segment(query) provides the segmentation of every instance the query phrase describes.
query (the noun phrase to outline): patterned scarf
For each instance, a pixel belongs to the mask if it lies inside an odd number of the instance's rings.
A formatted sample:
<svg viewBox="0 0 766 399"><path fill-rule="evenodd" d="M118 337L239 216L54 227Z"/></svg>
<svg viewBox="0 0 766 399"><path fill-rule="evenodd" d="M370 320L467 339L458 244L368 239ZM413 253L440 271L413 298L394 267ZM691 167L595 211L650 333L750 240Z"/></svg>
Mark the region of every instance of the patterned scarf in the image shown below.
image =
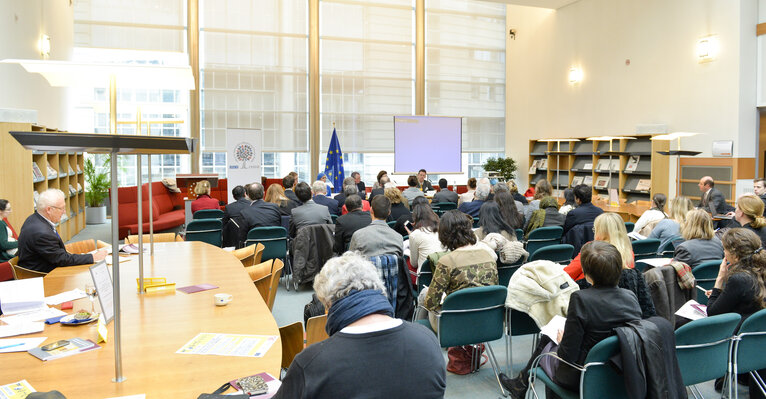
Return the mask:
<svg viewBox="0 0 766 399"><path fill-rule="evenodd" d="M559 207L557 199L551 196L548 196L541 199L539 205L539 209L533 212L527 225L525 231L525 238L528 238L530 232L544 225L546 208L555 207L557 210Z"/></svg>

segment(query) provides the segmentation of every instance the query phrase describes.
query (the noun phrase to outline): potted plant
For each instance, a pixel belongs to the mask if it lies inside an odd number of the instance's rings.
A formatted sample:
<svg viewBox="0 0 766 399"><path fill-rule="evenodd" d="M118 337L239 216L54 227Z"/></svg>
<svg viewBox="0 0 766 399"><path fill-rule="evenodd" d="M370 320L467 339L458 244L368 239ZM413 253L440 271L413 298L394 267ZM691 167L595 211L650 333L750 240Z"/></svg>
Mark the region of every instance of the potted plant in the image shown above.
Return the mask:
<svg viewBox="0 0 766 399"><path fill-rule="evenodd" d="M503 178L504 181L509 181L514 179L517 168L516 162L510 157L506 158L499 157L497 158L492 157L492 158L487 159L482 168L487 172L493 171L494 172L498 172L499 176Z"/></svg>
<svg viewBox="0 0 766 399"><path fill-rule="evenodd" d="M88 189L85 193L86 205L86 224L101 224L106 223L106 207L103 203L105 198L108 197L108 193L111 183L108 171L109 169L110 157L106 157L102 165L104 168L102 172L97 172L96 168L91 158L86 159L84 163L84 175L86 184Z"/></svg>

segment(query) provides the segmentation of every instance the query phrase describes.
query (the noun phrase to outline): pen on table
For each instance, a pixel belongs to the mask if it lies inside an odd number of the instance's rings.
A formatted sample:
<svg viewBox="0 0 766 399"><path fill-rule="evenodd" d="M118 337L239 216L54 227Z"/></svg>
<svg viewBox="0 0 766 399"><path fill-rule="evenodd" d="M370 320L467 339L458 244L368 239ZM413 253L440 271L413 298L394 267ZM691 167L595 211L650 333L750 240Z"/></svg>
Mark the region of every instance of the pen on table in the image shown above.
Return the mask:
<svg viewBox="0 0 766 399"><path fill-rule="evenodd" d="M24 345L24 343L16 343L18 344L13 344L4 346L0 346L0 350Z"/></svg>

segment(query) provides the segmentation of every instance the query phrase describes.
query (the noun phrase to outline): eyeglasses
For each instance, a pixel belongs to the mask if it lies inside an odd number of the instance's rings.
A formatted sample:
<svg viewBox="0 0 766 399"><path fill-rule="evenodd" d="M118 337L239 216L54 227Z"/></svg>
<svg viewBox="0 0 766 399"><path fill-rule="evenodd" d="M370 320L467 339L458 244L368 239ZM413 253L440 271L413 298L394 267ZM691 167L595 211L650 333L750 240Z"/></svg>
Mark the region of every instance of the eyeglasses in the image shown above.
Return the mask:
<svg viewBox="0 0 766 399"><path fill-rule="evenodd" d="M53 208L58 209L60 211L64 212L66 208L64 207L59 207L51 205L50 207Z"/></svg>

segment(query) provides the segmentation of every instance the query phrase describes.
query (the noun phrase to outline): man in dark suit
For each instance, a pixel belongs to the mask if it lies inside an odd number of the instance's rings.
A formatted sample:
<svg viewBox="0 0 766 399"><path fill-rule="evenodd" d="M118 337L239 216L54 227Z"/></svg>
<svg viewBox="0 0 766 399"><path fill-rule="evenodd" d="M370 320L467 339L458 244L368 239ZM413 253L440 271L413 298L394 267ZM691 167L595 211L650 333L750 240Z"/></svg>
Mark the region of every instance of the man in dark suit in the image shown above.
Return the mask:
<svg viewBox="0 0 766 399"><path fill-rule="evenodd" d="M87 264L98 262L106 258L106 250L102 249L92 254L72 254L67 251L64 244L55 229L55 224L59 222L67 210L64 193L57 189L49 189L40 194L37 204L37 210L26 219L20 231L18 249L19 265L37 271L47 273L58 267Z"/></svg>
<svg viewBox="0 0 766 399"><path fill-rule="evenodd" d="M351 177L354 178L355 183L358 189L359 194L361 199L366 199L366 188L365 183L361 180L361 176L359 172L355 171L356 172L352 172Z"/></svg>
<svg viewBox="0 0 766 399"><path fill-rule="evenodd" d="M337 202L334 198L329 198L325 196L326 190L326 186L324 182L320 181L317 181L312 184L313 200L316 204L324 205L328 210L331 215L340 215L340 209Z"/></svg>
<svg viewBox="0 0 766 399"><path fill-rule="evenodd" d="M312 199L312 190L306 182L301 182L296 187L295 192L302 205L296 208L292 209L292 214L289 225L290 238L294 238L300 228L306 226L318 224L331 224L332 220L329 211L325 206L315 203ZM324 185L324 182L318 181L320 183ZM324 189L326 190L326 185Z"/></svg>
<svg viewBox="0 0 766 399"><path fill-rule="evenodd" d="M248 189L248 196L253 199L252 205L242 210L241 213L248 225L248 231L254 227L275 226L281 226L281 215L279 207L275 204L263 200L264 194L264 188L262 184L258 183L252 183Z"/></svg>
<svg viewBox="0 0 766 399"><path fill-rule="evenodd" d="M296 203L296 206L300 205L300 202L295 194L294 190L297 180L293 175L289 174L282 179L282 184L284 188L284 194L287 198Z"/></svg>
<svg viewBox="0 0 766 399"><path fill-rule="evenodd" d="M338 209L342 209L343 206L347 197L346 191L346 187L350 185L356 186L355 182L353 177L346 177L342 183L341 192L334 197L337 203Z"/></svg>
<svg viewBox="0 0 766 399"><path fill-rule="evenodd" d="M421 190L422 192L429 191L433 191L434 189L430 181L426 180L427 178L427 173L425 169L420 169L417 175L417 182L418 180L417 188Z"/></svg>
<svg viewBox="0 0 766 399"><path fill-rule="evenodd" d="M433 203L448 202L452 202L457 204L458 200L458 194L448 189L448 183L446 179L442 178L439 182L440 191L435 194L432 201Z"/></svg>
<svg viewBox="0 0 766 399"><path fill-rule="evenodd" d="M764 214L766 217L766 179L762 178L756 178L754 181L754 193L763 201L765 206L764 210Z"/></svg>
<svg viewBox="0 0 766 399"><path fill-rule="evenodd" d="M591 203L592 193L590 186L582 184L575 187L573 190L577 207L568 212L564 223L563 230L564 236L572 228L577 225L593 222L597 216L603 213L602 209L595 206Z"/></svg>
<svg viewBox="0 0 766 399"><path fill-rule="evenodd" d="M238 185L232 189L232 194L235 201L225 206L224 215L222 219L222 225L226 226L226 224L231 218L239 215L243 209L247 208L251 205L251 201L245 197L245 189L242 185Z"/></svg>
<svg viewBox="0 0 766 399"><path fill-rule="evenodd" d="M378 195L383 195L385 190L385 184L389 183L390 182L390 178L386 175L385 175L381 177L380 182L380 186L381 187L372 189L369 197L369 201L372 201L373 198Z"/></svg>
<svg viewBox="0 0 766 399"><path fill-rule="evenodd" d="M338 254L345 252L346 245L349 244L354 233L358 230L370 225L372 220L370 213L362 211L362 199L357 195L352 195L346 198L345 206L348 210L347 214L339 217L336 221L335 232L335 239L334 252Z"/></svg>
<svg viewBox="0 0 766 399"><path fill-rule="evenodd" d="M698 208L702 208L713 216L727 213L727 206L725 198L721 191L714 187L715 183L711 176L706 176L701 178L698 184L700 191L703 193Z"/></svg>

